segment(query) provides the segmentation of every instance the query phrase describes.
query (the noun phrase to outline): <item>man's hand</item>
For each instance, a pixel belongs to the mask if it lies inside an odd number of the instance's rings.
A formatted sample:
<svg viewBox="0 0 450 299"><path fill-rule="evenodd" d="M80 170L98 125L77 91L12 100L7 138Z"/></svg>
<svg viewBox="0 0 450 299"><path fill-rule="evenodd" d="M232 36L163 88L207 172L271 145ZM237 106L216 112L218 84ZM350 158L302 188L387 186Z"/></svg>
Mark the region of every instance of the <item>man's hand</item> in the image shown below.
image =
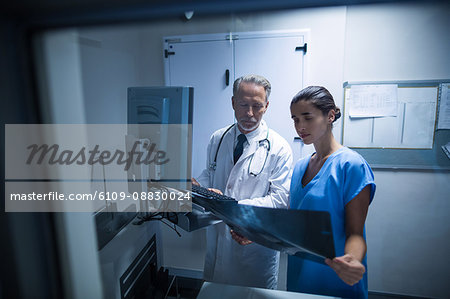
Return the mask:
<svg viewBox="0 0 450 299"><path fill-rule="evenodd" d="M346 255L340 257L336 257L333 259L326 259L325 262L327 265L331 267L344 282L349 285L352 286L357 283L362 279L364 274L366 270L364 266L361 262L349 254L344 254Z"/></svg>
<svg viewBox="0 0 450 299"><path fill-rule="evenodd" d="M208 190L219 194L222 195L223 195L222 191L217 189L212 188L208 188Z"/></svg>
<svg viewBox="0 0 450 299"><path fill-rule="evenodd" d="M191 178L191 181L193 185L200 186L200 185L196 180L195 178Z"/></svg>
<svg viewBox="0 0 450 299"><path fill-rule="evenodd" d="M230 232L232 236L233 240L234 240L241 245L248 245L252 243L254 243L241 235L237 233L232 230L230 230Z"/></svg>

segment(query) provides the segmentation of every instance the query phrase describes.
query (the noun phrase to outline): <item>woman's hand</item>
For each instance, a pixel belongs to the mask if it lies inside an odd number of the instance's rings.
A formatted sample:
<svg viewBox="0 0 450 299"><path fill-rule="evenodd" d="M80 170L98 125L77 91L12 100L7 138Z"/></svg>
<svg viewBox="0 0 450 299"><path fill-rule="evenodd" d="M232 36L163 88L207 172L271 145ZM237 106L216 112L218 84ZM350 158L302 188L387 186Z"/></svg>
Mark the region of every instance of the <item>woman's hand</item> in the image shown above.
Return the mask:
<svg viewBox="0 0 450 299"><path fill-rule="evenodd" d="M335 259L326 259L325 262L327 265L331 267L344 282L349 285L352 286L357 283L362 279L364 274L366 270L364 266L360 261L349 254L345 254L344 256L333 258Z"/></svg>
<svg viewBox="0 0 450 299"><path fill-rule="evenodd" d="M254 243L241 235L237 233L232 230L230 230L230 232L232 236L233 240L234 240L241 245L248 245L252 243Z"/></svg>

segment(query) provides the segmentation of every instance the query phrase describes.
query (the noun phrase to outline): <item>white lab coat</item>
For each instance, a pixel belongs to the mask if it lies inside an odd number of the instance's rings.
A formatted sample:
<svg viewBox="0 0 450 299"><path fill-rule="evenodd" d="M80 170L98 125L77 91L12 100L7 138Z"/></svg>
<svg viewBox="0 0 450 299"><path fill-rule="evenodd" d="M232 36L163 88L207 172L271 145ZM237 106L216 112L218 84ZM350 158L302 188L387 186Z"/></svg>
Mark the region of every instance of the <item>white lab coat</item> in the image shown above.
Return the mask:
<svg viewBox="0 0 450 299"><path fill-rule="evenodd" d="M233 165L233 153L236 136L240 133L236 125L225 134L217 156L217 166L215 171L209 167L213 162L220 139L228 127L220 129L212 135L207 151L207 167L197 179L201 186L220 189L225 195L233 197L241 204L245 204L275 208L287 208L288 204L292 159L291 149L287 141L274 131L269 129L264 121L261 122L256 135L248 140L249 144L244 149L242 155L235 165ZM204 268L204 279L208 281L237 285L268 288L276 288L280 253L255 243L248 245L240 245L231 238L230 229L224 222L207 228L207 250ZM266 145L266 136L270 143L270 150L263 171L256 176L250 175L249 170L250 161L255 158L253 163L258 163L258 158L255 154L258 148Z"/></svg>

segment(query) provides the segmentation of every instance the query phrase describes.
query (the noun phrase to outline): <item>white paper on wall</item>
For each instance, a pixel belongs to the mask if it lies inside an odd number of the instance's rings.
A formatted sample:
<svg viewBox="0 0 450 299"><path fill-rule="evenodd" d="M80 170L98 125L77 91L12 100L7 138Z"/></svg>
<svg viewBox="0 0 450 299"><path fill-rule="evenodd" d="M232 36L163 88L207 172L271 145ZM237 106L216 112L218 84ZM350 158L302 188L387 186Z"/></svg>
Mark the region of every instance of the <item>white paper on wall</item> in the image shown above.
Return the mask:
<svg viewBox="0 0 450 299"><path fill-rule="evenodd" d="M376 117L397 116L397 84L382 84L380 85L358 85L352 86L349 101L349 114L351 118L364 117Z"/></svg>
<svg viewBox="0 0 450 299"><path fill-rule="evenodd" d="M396 98L397 102L395 116L386 117L352 117L346 107L344 114L344 123L343 142L345 146L367 148L399 148L422 149L431 149L433 145L436 116L437 94L438 91L436 87L401 87L397 89ZM346 89L345 98L345 104L347 108L354 94L356 85Z"/></svg>
<svg viewBox="0 0 450 299"><path fill-rule="evenodd" d="M439 109L438 129L450 129L450 94L449 90L450 88L450 84L443 84L442 86L440 102Z"/></svg>

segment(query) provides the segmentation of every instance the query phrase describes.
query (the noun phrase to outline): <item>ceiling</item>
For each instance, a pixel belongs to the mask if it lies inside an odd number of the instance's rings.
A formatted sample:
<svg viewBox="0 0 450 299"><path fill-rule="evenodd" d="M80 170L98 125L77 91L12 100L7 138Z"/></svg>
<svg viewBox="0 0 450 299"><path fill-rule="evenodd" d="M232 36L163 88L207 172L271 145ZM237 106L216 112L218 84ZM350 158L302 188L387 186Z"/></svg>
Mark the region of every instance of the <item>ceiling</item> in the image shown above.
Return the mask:
<svg viewBox="0 0 450 299"><path fill-rule="evenodd" d="M197 16L230 13L240 13L252 11L265 11L298 8L379 3L394 2L402 2L402 0L393 1L389 0L189 0L73 0L11 0L0 5L0 17L18 22L40 27L57 27L79 25L86 25L150 20L180 16L186 11L194 10Z"/></svg>

